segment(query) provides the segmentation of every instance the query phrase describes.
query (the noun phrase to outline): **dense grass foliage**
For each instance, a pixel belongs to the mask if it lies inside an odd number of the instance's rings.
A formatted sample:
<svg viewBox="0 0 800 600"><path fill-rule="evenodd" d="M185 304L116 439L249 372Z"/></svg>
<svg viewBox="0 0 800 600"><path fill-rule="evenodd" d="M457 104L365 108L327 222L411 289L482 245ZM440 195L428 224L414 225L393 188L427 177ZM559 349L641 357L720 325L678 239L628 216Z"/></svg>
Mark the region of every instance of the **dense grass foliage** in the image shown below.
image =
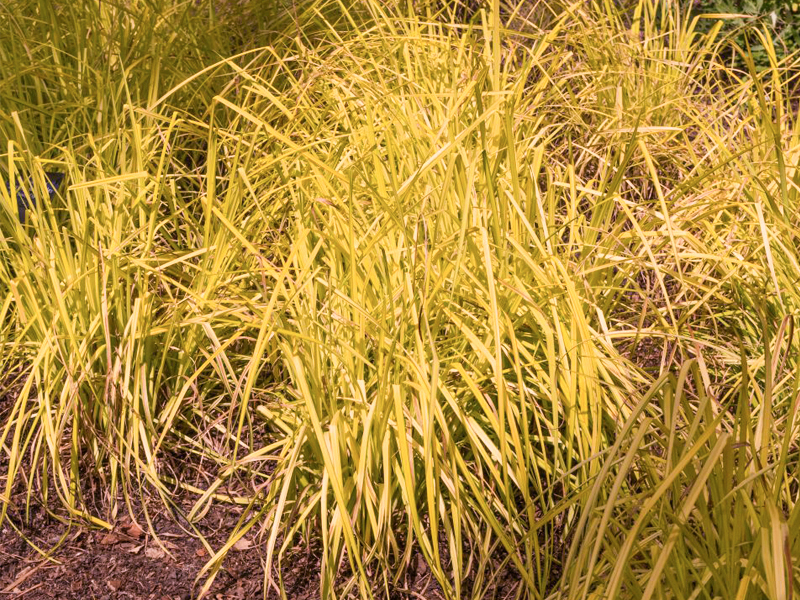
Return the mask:
<svg viewBox="0 0 800 600"><path fill-rule="evenodd" d="M288 7L169 0L61 4L18 0L0 6L0 172L9 186L0 187L0 330L2 519L25 520L27 503L43 501L57 518L105 527L140 494L156 491L168 506L177 487L197 496L187 520L200 520L212 501L246 506L240 528L199 573L197 593L206 590L236 539L257 532L267 551L265 593L282 593L281 572L291 548L319 543L321 597L396 597L409 567L424 559L446 598L483 598L502 591L518 598L789 598L800 591L800 521L798 385L794 316L800 308L800 126L789 95L798 66L774 58L768 70L731 71L718 56L728 49L717 25L702 33L676 2L641 0L626 14L613 2L485 5L469 25L455 21L453 6L317 3ZM31 179L40 199L23 226L17 219L16 188ZM48 199L44 171L66 174L60 193ZM89 496L89 480L101 484L106 510Z"/></svg>

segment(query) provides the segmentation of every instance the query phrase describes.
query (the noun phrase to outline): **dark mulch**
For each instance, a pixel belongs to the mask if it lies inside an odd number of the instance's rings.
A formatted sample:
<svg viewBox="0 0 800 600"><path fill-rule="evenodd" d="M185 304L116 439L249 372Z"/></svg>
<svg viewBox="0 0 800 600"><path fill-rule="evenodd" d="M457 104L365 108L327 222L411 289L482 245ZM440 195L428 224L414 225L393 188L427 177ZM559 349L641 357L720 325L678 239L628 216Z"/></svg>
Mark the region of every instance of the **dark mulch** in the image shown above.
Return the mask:
<svg viewBox="0 0 800 600"><path fill-rule="evenodd" d="M134 524L128 517L119 519L112 531L93 531L83 528L71 531L49 560L44 559L6 523L0 529L0 598L79 600L89 599L170 600L186 600L197 597L202 581L196 584L196 577L209 558L209 553L197 537L183 530L174 519L163 513L153 515L153 527L163 546L158 545L143 519ZM263 547L246 539L239 550L230 551L207 598L238 600L263 597ZM216 505L197 526L215 551L222 547L239 518L238 510ZM42 549L55 547L65 530L58 522L45 516L38 516L22 532ZM301 582L288 581L296 599L319 597L314 578L306 578ZM299 577L314 569L289 569ZM303 555L297 555L298 563L309 559Z"/></svg>
<svg viewBox="0 0 800 600"><path fill-rule="evenodd" d="M128 517L120 518L111 532L74 528L48 560L38 553L6 522L0 529L0 600L7 598L30 600L195 600L204 581L195 579L209 558L208 552L196 536L183 531L174 518L164 513L153 516L153 527L169 554L158 545L142 519L135 524ZM246 600L262 598L264 581L264 547L252 536L246 536L241 549L230 551L205 600ZM319 556L305 548L282 560L283 582L289 600L319 599ZM235 527L240 515L239 511L229 506L214 506L197 527L215 551L221 548ZM407 600L414 598L442 600L442 593L423 561L418 556L417 565L410 570L410 577L386 600ZM56 520L39 514L21 532L41 548L48 549L57 545L65 530ZM267 598L279 598L277 590L270 588ZM377 590L376 598L382 598L381 590ZM153 509L157 506L157 500L152 500Z"/></svg>
<svg viewBox="0 0 800 600"><path fill-rule="evenodd" d="M39 493L34 490L28 506L26 488L20 483L12 492L7 517L0 526L0 599L47 600L195 600L206 579L198 576L211 557L197 533L203 537L213 552L220 551L235 530L242 514L242 508L228 504L214 504L193 529L182 516L190 511L197 497L181 490L174 490L170 498L177 510L170 515L158 494L131 499L133 520L127 513L123 499L118 497L119 515L110 531L78 526L68 527L38 504ZM204 600L254 600L263 597L265 549L263 539L256 537L256 526L228 553ZM283 558L281 568L283 586L289 600L309 600L319 598L320 552L313 538ZM385 600L441 600L443 593L421 556L414 556L409 570ZM110 504L101 487L89 477L82 494L94 514L107 515ZM487 598L512 598L520 579L511 572L495 581ZM7 418L14 397L0 386L0 424ZM8 454L0 449L0 493L4 490L8 467ZM374 593L378 600L386 597L377 575ZM48 487L51 509L58 510L52 483ZM175 474L177 480L191 479L191 468ZM277 590L273 586L266 598L279 598ZM466 582L466 597L470 597L471 582ZM444 557L449 553L445 543L440 547ZM23 470L31 472L25 456ZM144 508L152 525L151 531Z"/></svg>
<svg viewBox="0 0 800 600"><path fill-rule="evenodd" d="M197 598L205 579L197 577L210 558L208 550L179 512L187 513L197 497L179 490L170 498L180 510L172 516L156 494L133 501L134 521L126 514L125 503L118 497L119 515L111 531L75 526L69 528L51 515L38 503L39 493L34 492L27 506L25 486L20 484L12 492L7 517L0 527L0 599L47 600L185 600ZM227 556L206 598L216 600L262 598L264 583L264 545L249 534ZM222 548L236 528L242 509L230 505L215 504L195 527L215 553ZM292 599L318 598L318 560L309 552L298 553L284 573L284 583ZM0 424L5 422L20 386L17 377L13 386L0 380ZM84 499L96 499L94 514L107 514L108 500L100 489L85 481ZM5 489L8 466L8 454L0 449L0 494ZM58 505L52 484L48 489L52 505ZM31 542L46 553L55 548L48 559L34 549ZM27 454L23 459L23 471L30 471ZM146 508L153 526L151 532L142 506Z"/></svg>

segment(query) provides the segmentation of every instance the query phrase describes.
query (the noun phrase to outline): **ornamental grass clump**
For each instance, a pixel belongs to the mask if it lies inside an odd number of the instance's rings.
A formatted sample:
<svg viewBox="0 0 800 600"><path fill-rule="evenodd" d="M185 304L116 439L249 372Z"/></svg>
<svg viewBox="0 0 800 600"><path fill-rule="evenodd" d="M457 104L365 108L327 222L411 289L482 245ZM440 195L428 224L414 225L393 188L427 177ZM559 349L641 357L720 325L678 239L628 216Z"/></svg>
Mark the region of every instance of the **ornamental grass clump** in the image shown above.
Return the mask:
<svg viewBox="0 0 800 600"><path fill-rule="evenodd" d="M257 30L235 48L200 36L202 26L231 27L235 14L167 1L114 8L134 23L170 24L175 33L137 40L124 25L98 30L129 51L99 71L96 64L55 34L30 54L39 71L2 74L29 95L1 116L3 176L33 180L40 194L23 227L11 195L0 186L0 367L7 373L0 445L5 466L0 519L21 523L28 503L41 498L58 518L104 527L146 493L154 492L189 524L201 521L212 502L243 506L239 524L198 575L197 595L206 592L239 539L255 534L266 553L264 594L286 594L283 577L295 547L317 547L321 597L382 598L402 593L412 567L423 561L443 598L480 598L503 591L519 598L787 598L800 591L797 493L798 363L792 342L800 276L796 237L800 127L785 94L798 65L776 60L766 72L733 72L717 59L727 42L716 25L704 34L676 3L641 0L627 13L610 3L509 10L491 2L468 24L451 22L451 12L365 0L352 9L337 3L305 3L263 39ZM52 197L42 193L48 172L65 173L65 183ZM88 497L88 481L101 482L105 511ZM185 513L173 502L179 492L195 502ZM54 88L59 78L83 83Z"/></svg>

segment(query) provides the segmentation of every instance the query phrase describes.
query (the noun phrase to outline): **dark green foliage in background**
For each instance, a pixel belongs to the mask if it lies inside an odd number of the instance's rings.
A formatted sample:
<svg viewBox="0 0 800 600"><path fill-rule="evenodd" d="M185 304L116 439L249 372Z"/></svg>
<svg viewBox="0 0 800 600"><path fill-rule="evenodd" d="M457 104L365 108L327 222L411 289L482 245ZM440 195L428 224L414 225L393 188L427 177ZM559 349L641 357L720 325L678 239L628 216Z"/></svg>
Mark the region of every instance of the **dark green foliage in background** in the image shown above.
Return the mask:
<svg viewBox="0 0 800 600"><path fill-rule="evenodd" d="M715 13L748 15L745 17L727 19L724 29L732 35L735 42L745 49L748 41L756 67L760 68L769 67L769 55L753 31L765 27L774 35L773 39L778 59L796 54L800 48L800 2L789 0L694 0L693 7L694 14ZM731 60L739 66L743 66L739 58L731 53ZM704 28L709 29L714 21L707 20Z"/></svg>
<svg viewBox="0 0 800 600"><path fill-rule="evenodd" d="M723 31L739 46L746 51L749 44L755 65L759 70L769 66L769 55L755 31L769 30L778 60L797 53L800 48L800 0L679 0L682 9L695 16L707 14L742 15L724 19ZM415 0L414 5L421 14L427 10L441 17L463 23L475 22L482 8L486 8L490 5L484 0ZM557 13L559 9L554 9L558 2L545 3L540 0L506 0L501 2L501 15L538 15L539 19L551 12ZM722 53L727 55L729 64L738 68L746 68L740 55L730 49ZM717 19L700 19L697 29L705 34L710 31ZM631 0L612 0L614 4L624 11L630 9L632 15L636 2ZM655 2L659 10L673 3L666 0Z"/></svg>

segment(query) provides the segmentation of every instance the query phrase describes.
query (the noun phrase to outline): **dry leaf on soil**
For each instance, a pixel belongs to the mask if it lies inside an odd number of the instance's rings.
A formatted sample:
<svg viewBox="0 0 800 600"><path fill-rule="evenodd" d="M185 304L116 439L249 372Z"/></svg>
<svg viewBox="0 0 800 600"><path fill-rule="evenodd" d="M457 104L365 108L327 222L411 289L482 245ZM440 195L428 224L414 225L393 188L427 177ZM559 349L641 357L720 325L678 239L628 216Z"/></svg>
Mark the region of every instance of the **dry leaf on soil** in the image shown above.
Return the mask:
<svg viewBox="0 0 800 600"><path fill-rule="evenodd" d="M148 558L155 559L159 559L164 557L165 553L160 549L156 547L150 547L145 550L145 554Z"/></svg>
<svg viewBox="0 0 800 600"><path fill-rule="evenodd" d="M249 549L252 545L252 541L242 538L235 543L232 547L235 550L239 551L243 551Z"/></svg>

